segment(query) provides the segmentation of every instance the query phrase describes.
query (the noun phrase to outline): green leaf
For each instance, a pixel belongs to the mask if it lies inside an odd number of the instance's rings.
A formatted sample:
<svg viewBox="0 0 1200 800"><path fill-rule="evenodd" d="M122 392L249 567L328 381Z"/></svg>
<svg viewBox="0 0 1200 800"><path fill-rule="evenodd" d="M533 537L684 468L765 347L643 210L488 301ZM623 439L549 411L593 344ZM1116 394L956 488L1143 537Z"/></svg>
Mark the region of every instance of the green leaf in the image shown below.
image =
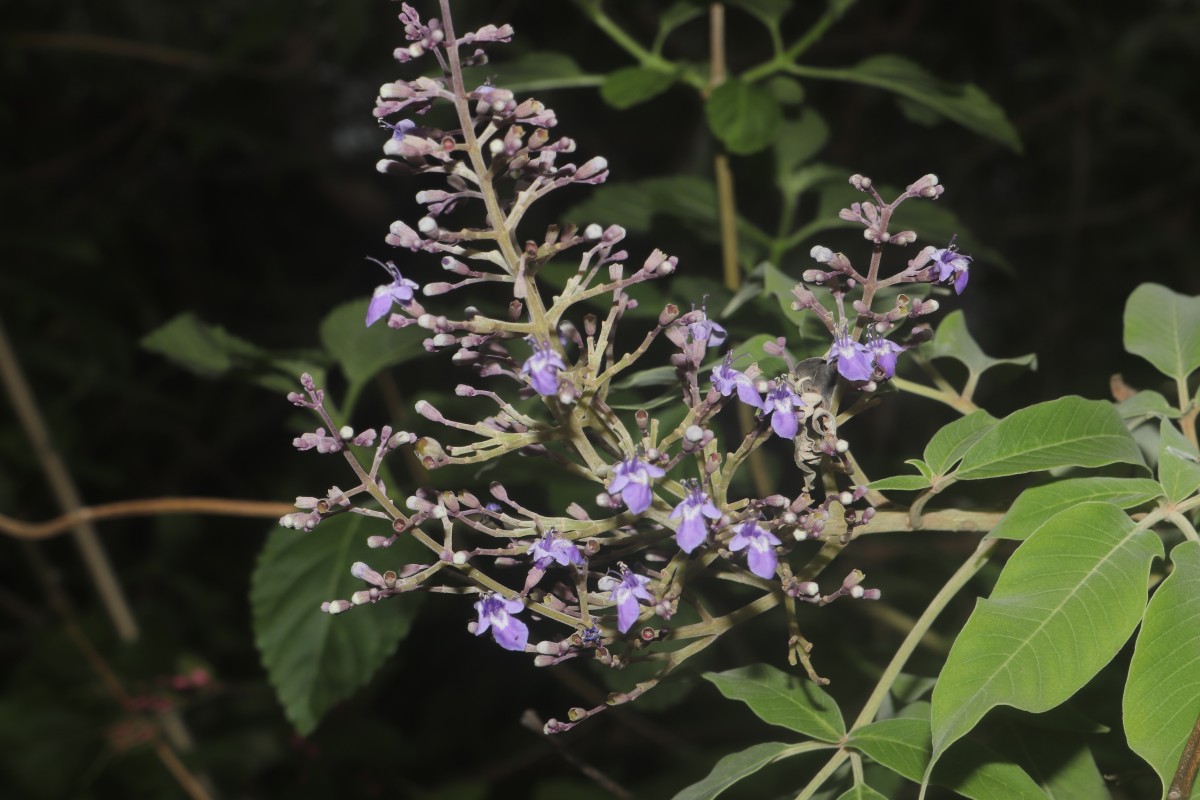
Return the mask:
<svg viewBox="0 0 1200 800"><path fill-rule="evenodd" d="M1162 487L1154 480L1136 478L1089 477L1068 479L1024 490L989 534L988 538L1024 540L1053 517L1071 507L1087 502L1104 502L1123 509L1133 508L1162 495Z"/></svg>
<svg viewBox="0 0 1200 800"><path fill-rule="evenodd" d="M649 100L665 91L676 81L675 74L637 66L620 69L607 75L601 90L601 96L608 104L618 109L627 109Z"/></svg>
<svg viewBox="0 0 1200 800"><path fill-rule="evenodd" d="M787 177L816 154L828 142L829 132L828 126L820 114L806 107L798 120L782 122L774 145L777 180L781 187L788 184Z"/></svg>
<svg viewBox="0 0 1200 800"><path fill-rule="evenodd" d="M928 718L894 718L875 722L852 731L848 745L859 750L879 763L910 780L920 781L928 765L931 751L930 724Z"/></svg>
<svg viewBox="0 0 1200 800"><path fill-rule="evenodd" d="M1020 357L997 359L985 354L969 333L963 312L956 310L948 315L937 327L933 341L926 345L925 352L928 358L952 358L964 364L967 368L972 380L976 380L987 370L1000 365L1010 365L1036 367L1036 356L1032 354Z"/></svg>
<svg viewBox="0 0 1200 800"><path fill-rule="evenodd" d="M368 328L364 322L368 301L357 300L341 304L328 313L320 325L320 336L322 343L341 367L355 394L360 387L385 368L426 355L420 336L410 331L398 331L380 323Z"/></svg>
<svg viewBox="0 0 1200 800"><path fill-rule="evenodd" d="M899 475L873 481L868 485L872 489L883 491L916 491L928 488L932 485L931 480L923 475Z"/></svg>
<svg viewBox="0 0 1200 800"><path fill-rule="evenodd" d="M777 28L781 20L792 5L791 0L729 0L729 5L741 8L747 12L759 18L764 24L773 29Z"/></svg>
<svg viewBox="0 0 1200 800"><path fill-rule="evenodd" d="M1046 795L1021 768L1000 758L994 751L972 740L962 740L938 767L933 778L933 783L949 788L961 795L978 800L1045 800ZM884 719L853 731L848 743L884 766L912 781L920 782L929 766L931 751L930 722L924 717Z"/></svg>
<svg viewBox="0 0 1200 800"><path fill-rule="evenodd" d="M935 759L973 728L989 709L1002 704L1038 713L1055 707L1074 694L1114 657L1138 624L1145 601L1150 562L1162 553L1162 543L1153 532L1137 529L1127 515L1109 504L1092 502L1074 506L1052 518L1018 548L1007 563L989 599L981 599L953 645L932 697L933 750Z"/></svg>
<svg viewBox="0 0 1200 800"><path fill-rule="evenodd" d="M933 473L939 476L945 475L962 457L971 446L996 425L998 421L984 410L978 410L966 416L950 423L934 434L924 451L924 460Z"/></svg>
<svg viewBox="0 0 1200 800"><path fill-rule="evenodd" d="M860 783L845 792L836 799L838 800L888 800L885 796L863 783Z"/></svg>
<svg viewBox="0 0 1200 800"><path fill-rule="evenodd" d="M888 90L921 104L943 116L977 133L1001 143L1018 153L1022 150L1019 136L1001 109L983 91L973 84L954 85L937 79L916 63L898 56L886 54L872 57L851 68L830 70L805 68L806 72L814 76L854 82Z"/></svg>
<svg viewBox="0 0 1200 800"><path fill-rule="evenodd" d="M595 188L590 199L572 208L563 218L582 226L595 221L603 225L618 224L634 232L648 232L655 214L663 214L695 223L699 230L708 231L711 241L720 236L715 230L717 218L715 189L710 181L694 176L674 176L624 183L606 184Z"/></svg>
<svg viewBox="0 0 1200 800"><path fill-rule="evenodd" d="M143 348L164 356L184 367L201 375L218 376L233 368L242 359L264 359L268 356L265 350L239 337L230 334L222 327L203 322L192 312L185 312L144 336L140 343Z"/></svg>
<svg viewBox="0 0 1200 800"><path fill-rule="evenodd" d="M527 53L511 61L490 61L485 65L464 69L464 80L467 86L476 86L488 81L517 93L545 91L555 89L601 86L605 76L585 74L572 58L562 53L543 51ZM439 70L433 77L442 77Z"/></svg>
<svg viewBox="0 0 1200 800"><path fill-rule="evenodd" d="M659 50L661 44L670 33L683 24L704 14L704 7L695 3L683 0L676 2L660 13L658 20L659 29L656 39L655 53Z"/></svg>
<svg viewBox="0 0 1200 800"><path fill-rule="evenodd" d="M781 104L786 105L799 105L804 102L805 96L804 86L794 79L784 75L775 75L766 81L767 86Z"/></svg>
<svg viewBox="0 0 1200 800"><path fill-rule="evenodd" d="M417 597L407 596L354 608L336 618L319 610L322 601L346 598L363 587L363 582L350 575L350 567L357 559L369 562L380 557L380 551L367 548L367 519L357 514L343 514L326 520L308 533L277 528L270 534L252 575L250 600L256 641L266 671L286 714L301 735L308 735L332 706L365 684L406 636L417 606Z"/></svg>
<svg viewBox="0 0 1200 800"><path fill-rule="evenodd" d="M1095 800L1109 796L1104 780L1095 762L1083 736L1048 730L1029 724L1020 724L1011 716L1005 719L992 740L997 750L1022 768L1052 800Z"/></svg>
<svg viewBox="0 0 1200 800"><path fill-rule="evenodd" d="M1140 450L1111 403L1069 396L1025 408L1011 414L986 433L967 450L955 475L959 480L975 480L1071 466L1096 467L1117 463L1144 465Z"/></svg>
<svg viewBox="0 0 1200 800"><path fill-rule="evenodd" d="M719 673L704 673L703 677L715 685L726 698L743 701L758 717L771 724L779 725L821 741L838 742L845 734L845 726L839 707L822 689L810 680L786 673L764 664L756 664Z"/></svg>
<svg viewBox="0 0 1200 800"><path fill-rule="evenodd" d="M1180 417L1180 411L1169 404L1163 395L1158 392L1150 390L1142 390L1137 392L1132 396L1116 405L1118 412L1124 420L1154 417L1173 419Z"/></svg>
<svg viewBox="0 0 1200 800"><path fill-rule="evenodd" d="M732 153L744 155L756 152L770 145L780 128L783 118L779 102L768 88L759 85L747 83L737 78L730 78L713 90L707 99L705 109L709 127L717 138L721 140Z"/></svg>
<svg viewBox="0 0 1200 800"><path fill-rule="evenodd" d="M699 782L684 789L675 795L673 800L710 800L731 786L777 760L797 752L797 745L784 743L763 743L721 758L708 776Z"/></svg>
<svg viewBox="0 0 1200 800"><path fill-rule="evenodd" d="M1162 781L1165 792L1179 763L1183 749L1200 712L1200 636L1195 635L1200 628L1200 543L1185 540L1170 552L1174 570L1156 590L1146 610L1131 662L1123 699L1124 727L1130 747L1151 765ZM1200 798L1200 783L1196 783L1190 795L1193 800Z"/></svg>
<svg viewBox="0 0 1200 800"><path fill-rule="evenodd" d="M1193 459L1200 458L1195 446L1168 420L1162 420L1160 426L1160 447L1158 463L1158 479L1164 490L1167 498L1172 503L1178 503L1194 494L1200 487L1200 463Z"/></svg>
<svg viewBox="0 0 1200 800"><path fill-rule="evenodd" d="M311 374L320 386L325 382L324 370L318 360L319 356L274 354L246 340L229 333L222 327L203 322L193 312L185 312L142 338L141 346L149 351L161 354L186 369L204 377L220 377L231 373L272 391L285 392L298 389L298 376L305 371Z"/></svg>
<svg viewBox="0 0 1200 800"><path fill-rule="evenodd" d="M1124 341L1126 350L1147 360L1163 373L1179 381L1183 381L1200 366L1200 297L1184 296L1158 284L1142 284L1132 293L1127 302L1124 315Z"/></svg>

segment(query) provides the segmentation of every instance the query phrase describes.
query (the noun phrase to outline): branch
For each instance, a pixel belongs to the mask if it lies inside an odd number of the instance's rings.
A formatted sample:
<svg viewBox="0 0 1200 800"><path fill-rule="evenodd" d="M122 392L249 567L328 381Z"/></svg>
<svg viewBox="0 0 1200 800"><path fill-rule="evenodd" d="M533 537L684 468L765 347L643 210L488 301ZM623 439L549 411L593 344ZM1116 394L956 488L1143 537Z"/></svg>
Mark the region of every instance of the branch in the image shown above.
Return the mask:
<svg viewBox="0 0 1200 800"><path fill-rule="evenodd" d="M222 498L190 497L168 497L120 501L93 506L81 507L55 518L42 522L30 523L0 514L0 533L24 540L36 540L52 538L66 532L78 524L102 520L175 514L194 514L262 518L278 518L295 510L291 504L279 502L234 500Z"/></svg>

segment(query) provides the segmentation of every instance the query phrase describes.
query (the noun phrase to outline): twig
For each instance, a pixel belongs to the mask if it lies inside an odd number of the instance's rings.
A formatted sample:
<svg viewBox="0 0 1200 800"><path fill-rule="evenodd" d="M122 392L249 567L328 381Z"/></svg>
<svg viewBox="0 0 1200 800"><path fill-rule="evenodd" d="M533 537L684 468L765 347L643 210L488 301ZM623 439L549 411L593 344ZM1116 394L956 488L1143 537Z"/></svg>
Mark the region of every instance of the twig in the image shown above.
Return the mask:
<svg viewBox="0 0 1200 800"><path fill-rule="evenodd" d="M0 533L24 540L40 540L54 537L79 524L103 520L176 514L192 514L260 518L276 518L292 512L296 509L290 504L280 502L235 500L223 498L193 497L168 497L120 501L98 505L81 507L47 521L32 523L19 520L0 514Z"/></svg>

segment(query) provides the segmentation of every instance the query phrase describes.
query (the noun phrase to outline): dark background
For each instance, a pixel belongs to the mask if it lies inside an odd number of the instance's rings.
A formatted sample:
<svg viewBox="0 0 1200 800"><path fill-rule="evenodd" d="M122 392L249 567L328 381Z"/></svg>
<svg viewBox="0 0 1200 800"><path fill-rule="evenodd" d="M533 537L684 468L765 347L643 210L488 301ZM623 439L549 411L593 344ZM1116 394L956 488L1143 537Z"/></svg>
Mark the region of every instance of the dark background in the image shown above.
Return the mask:
<svg viewBox="0 0 1200 800"><path fill-rule="evenodd" d="M245 379L204 380L138 347L139 339L183 310L277 351L312 348L320 319L335 303L366 296L381 277L362 257L387 257L386 226L409 208L414 185L374 171L382 138L370 113L378 85L401 75L389 54L402 37L394 4L373 0L83 4L6 0L0 8L0 317L85 503L180 494L279 500L318 492L325 474L290 447L289 405ZM1125 298L1137 284L1153 280L1185 294L1200 294L1200 273L1193 258L1200 143L1193 93L1200 46L1200 14L1195 3L1096 4L1080 2L953 3L859 2L808 55L805 63L840 67L878 53L904 54L949 82L975 82L1005 109L1025 144L1021 156L948 122L930 127L908 120L884 92L847 84L805 82L806 95L834 132L820 159L898 186L935 171L948 190L941 200L1012 269L976 260L962 303L976 337L991 355L1038 354L1039 370L981 398L996 413L1070 392L1104 398L1113 371L1139 386L1155 381L1146 365L1122 352L1119 321ZM191 662L209 666L220 686L194 700L187 713L199 746L194 760L229 796L475 796L434 792L470 774L551 796L556 780L582 780L516 719L530 705L550 717L579 702L564 682L465 636L458 607L435 605L370 689L337 710L308 742L292 738L256 660L246 598L250 571L269 522L173 518L104 523L100 530L145 630L133 649L117 644L65 539L36 546L75 604L84 629L131 686L145 686ZM103 737L121 715L106 703L48 604L29 547L0 540L0 795L13 796L171 796L162 768L143 751L107 756ZM704 686L666 718L647 703L565 738L576 752L649 798L669 793L704 774L716 756L736 748L722 734L747 730L737 747L771 736ZM594 87L544 93L583 156L606 155L615 181L680 173L708 175L713 147L695 94L680 87L628 112L606 108ZM505 57L527 51L564 51L595 75L631 62L567 3L467 3L459 28L512 21L515 45L491 48L501 86ZM0 402L0 512L24 520L58 513L23 433ZM898 461L918 454L922 418L935 428L950 417L914 403L882 416L871 434ZM733 159L741 213L774 220L768 155ZM719 251L665 225L663 238L634 238L631 253L656 245L681 256L681 268L719 279ZM765 44L758 24L730 10L729 52L733 71L760 62ZM765 641L765 658L780 660L777 626L729 640L713 662L734 667L746 641ZM666 55L701 61L707 52L704 25L693 21L669 43ZM612 12L644 42L653 34L653 3L621 3ZM864 627L863 646L882 664L895 635ZM396 381L414 398L426 377L400 372ZM798 7L787 19L798 34L814 13ZM409 277L435 279L432 259ZM781 266L795 276L807 265L799 260ZM1116 758L1104 771L1137 768Z"/></svg>

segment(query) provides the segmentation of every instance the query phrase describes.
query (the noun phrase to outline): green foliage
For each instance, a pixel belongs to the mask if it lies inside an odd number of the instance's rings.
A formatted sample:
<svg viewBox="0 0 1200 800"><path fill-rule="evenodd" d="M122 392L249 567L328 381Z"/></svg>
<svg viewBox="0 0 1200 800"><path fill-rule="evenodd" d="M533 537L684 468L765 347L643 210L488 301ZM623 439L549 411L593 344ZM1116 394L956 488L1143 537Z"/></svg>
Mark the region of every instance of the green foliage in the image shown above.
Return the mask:
<svg viewBox="0 0 1200 800"><path fill-rule="evenodd" d="M775 139L783 121L782 110L774 94L766 87L746 82L736 78L730 78L712 90L706 103L705 112L710 127L715 136L733 153L743 155L753 153L770 146Z"/></svg>
<svg viewBox="0 0 1200 800"><path fill-rule="evenodd" d="M675 75L658 70L640 67L626 67L609 74L601 88L601 95L608 104L618 109L627 109L650 100L668 89L675 81Z"/></svg>
<svg viewBox="0 0 1200 800"><path fill-rule="evenodd" d="M973 728L988 710L1002 704L1033 712L1049 710L1069 698L1113 658L1138 624L1145 601L1146 581L1151 559L1162 556L1162 544L1156 536L1135 526L1126 514L1106 503L1089 502L1073 506L1055 516L1028 538L1008 561L990 598L981 601L955 641L932 697L933 754L935 759Z"/></svg>
<svg viewBox="0 0 1200 800"><path fill-rule="evenodd" d="M967 329L965 316L962 311L956 310L947 315L937 326L934 339L924 350L925 356L930 359L943 358L950 358L960 362L968 369L968 384L973 384L988 370L1003 365L1009 365L1034 368L1036 364L1036 356L1032 354L1020 357L997 359L986 355L972 337Z"/></svg>
<svg viewBox="0 0 1200 800"><path fill-rule="evenodd" d="M1164 374L1178 381L1185 381L1200 365L1200 297L1188 297L1156 284L1142 284L1129 296L1124 315L1124 335L1125 347L1129 352L1143 357Z"/></svg>
<svg viewBox="0 0 1200 800"><path fill-rule="evenodd" d="M783 743L762 743L736 753L732 753L720 759L707 777L681 791L674 796L673 800L710 800L731 786L774 762L802 751L796 745Z"/></svg>
<svg viewBox="0 0 1200 800"><path fill-rule="evenodd" d="M1097 467L1115 463L1144 465L1140 450L1110 403L1074 397L1066 397L1021 409L1005 418L979 438L964 454L955 475L959 480L976 480L1072 466Z"/></svg>
<svg viewBox="0 0 1200 800"><path fill-rule="evenodd" d="M364 324L368 301L351 301L333 308L322 322L319 331L322 344L340 367L348 381L346 407L352 409L356 398L366 383L385 368L411 361L426 354L418 336L398 336L382 322L370 327Z"/></svg>
<svg viewBox="0 0 1200 800"><path fill-rule="evenodd" d="M1162 487L1155 480L1100 477L1067 479L1025 490L1016 500L999 522L989 533L988 537L1021 540L1026 539L1057 514L1082 503L1102 502L1124 509L1136 508L1163 494Z"/></svg>
<svg viewBox="0 0 1200 800"><path fill-rule="evenodd" d="M809 680L782 672L770 666L758 664L718 673L705 673L704 677L715 685L726 698L743 701L758 717L769 723L782 726L821 741L838 742L845 734L845 725L837 705L821 688Z"/></svg>
<svg viewBox="0 0 1200 800"><path fill-rule="evenodd" d="M339 617L319 612L320 601L345 597L362 588L362 582L350 576L348 564L370 558L373 551L366 546L365 519L357 514L345 514L325 521L309 533L276 528L269 535L252 577L250 598L256 642L269 678L290 721L301 735L308 735L331 707L364 685L407 634L421 598L414 596L380 605L357 608Z"/></svg>
<svg viewBox="0 0 1200 800"><path fill-rule="evenodd" d="M188 370L208 378L217 378L232 374L273 391L284 392L294 390L299 372L309 372L319 381L324 380L323 359L317 354L303 354L297 357L271 353L265 349L230 333L220 326L205 323L192 312L184 312L143 337L140 344L146 350L163 355Z"/></svg>
<svg viewBox="0 0 1200 800"><path fill-rule="evenodd" d="M1164 795L1178 764L1186 742L1200 714L1200 638L1195 634L1200 628L1200 542L1186 540L1171 551L1172 572L1155 592L1146 609L1130 666L1122 703L1124 728L1131 748L1151 765L1162 781ZM1200 783L1193 787L1190 798L1200 798Z"/></svg>
<svg viewBox="0 0 1200 800"><path fill-rule="evenodd" d="M932 111L981 135L995 140L1019 153L1022 149L1019 136L1001 109L978 87L972 84L954 85L941 81L912 61L895 55L878 55L867 59L853 67L835 70L818 70L810 67L807 72L816 76L855 82L888 90L917 103Z"/></svg>
<svg viewBox="0 0 1200 800"><path fill-rule="evenodd" d="M1176 504L1196 493L1200 488L1200 456L1195 445L1188 441L1174 424L1167 420L1162 420L1160 427L1160 449L1158 455L1158 479L1164 490L1168 501Z"/></svg>
<svg viewBox="0 0 1200 800"><path fill-rule="evenodd" d="M997 425L997 420L985 411L977 410L959 420L950 423L942 428L931 438L924 451L924 462L935 476L945 476L972 446Z"/></svg>

